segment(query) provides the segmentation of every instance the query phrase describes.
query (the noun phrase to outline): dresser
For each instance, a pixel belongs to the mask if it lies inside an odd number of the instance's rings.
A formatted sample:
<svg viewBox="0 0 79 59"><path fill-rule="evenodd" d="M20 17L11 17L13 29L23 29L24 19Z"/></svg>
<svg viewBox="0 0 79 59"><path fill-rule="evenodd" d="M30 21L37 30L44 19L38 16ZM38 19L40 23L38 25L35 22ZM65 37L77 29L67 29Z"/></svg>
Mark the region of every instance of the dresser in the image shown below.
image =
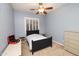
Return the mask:
<svg viewBox="0 0 79 59"><path fill-rule="evenodd" d="M79 55L79 32L65 32L64 35L64 40L65 38L64 45L64 49L76 55Z"/></svg>
<svg viewBox="0 0 79 59"><path fill-rule="evenodd" d="M8 46L3 53L2 56L21 56L21 39L18 43L14 44L9 44Z"/></svg>

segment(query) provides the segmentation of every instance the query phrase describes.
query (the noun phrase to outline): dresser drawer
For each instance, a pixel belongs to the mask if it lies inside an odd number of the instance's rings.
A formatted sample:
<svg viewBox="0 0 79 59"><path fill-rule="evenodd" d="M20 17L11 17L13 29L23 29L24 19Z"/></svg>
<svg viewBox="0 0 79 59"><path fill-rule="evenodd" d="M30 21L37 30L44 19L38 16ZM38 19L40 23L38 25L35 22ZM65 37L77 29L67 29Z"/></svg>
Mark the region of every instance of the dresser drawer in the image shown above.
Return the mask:
<svg viewBox="0 0 79 59"><path fill-rule="evenodd" d="M65 38L64 43L64 49L65 49L73 53L74 54L79 55L79 32L65 32L64 35L64 40Z"/></svg>

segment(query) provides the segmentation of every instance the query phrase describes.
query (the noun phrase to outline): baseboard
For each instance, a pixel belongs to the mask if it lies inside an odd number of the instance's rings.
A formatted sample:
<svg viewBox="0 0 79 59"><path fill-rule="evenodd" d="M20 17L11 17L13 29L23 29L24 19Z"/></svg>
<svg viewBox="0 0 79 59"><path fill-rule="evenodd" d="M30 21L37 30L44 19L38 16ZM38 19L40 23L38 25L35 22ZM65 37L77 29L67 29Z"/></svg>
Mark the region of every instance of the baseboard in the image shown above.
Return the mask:
<svg viewBox="0 0 79 59"><path fill-rule="evenodd" d="M52 41L62 46L65 46L63 44L58 42L54 40Z"/></svg>

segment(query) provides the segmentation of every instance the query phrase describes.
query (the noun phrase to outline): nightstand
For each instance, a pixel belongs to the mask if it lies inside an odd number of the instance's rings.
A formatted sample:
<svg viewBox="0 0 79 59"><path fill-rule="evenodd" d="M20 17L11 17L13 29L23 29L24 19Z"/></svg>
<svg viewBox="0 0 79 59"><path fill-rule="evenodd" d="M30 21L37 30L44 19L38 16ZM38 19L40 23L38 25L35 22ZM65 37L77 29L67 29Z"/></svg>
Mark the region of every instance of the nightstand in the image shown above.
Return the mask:
<svg viewBox="0 0 79 59"><path fill-rule="evenodd" d="M46 34L42 34L40 35L46 36Z"/></svg>
<svg viewBox="0 0 79 59"><path fill-rule="evenodd" d="M40 34L46 37L53 37L49 34Z"/></svg>

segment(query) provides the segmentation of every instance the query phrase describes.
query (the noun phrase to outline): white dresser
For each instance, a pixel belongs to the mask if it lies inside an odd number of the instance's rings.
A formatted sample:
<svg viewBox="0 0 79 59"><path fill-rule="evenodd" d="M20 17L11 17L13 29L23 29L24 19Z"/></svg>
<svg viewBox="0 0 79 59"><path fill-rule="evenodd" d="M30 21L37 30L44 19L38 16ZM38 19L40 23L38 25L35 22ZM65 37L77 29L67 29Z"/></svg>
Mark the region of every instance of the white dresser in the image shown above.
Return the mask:
<svg viewBox="0 0 79 59"><path fill-rule="evenodd" d="M21 54L21 39L20 42L19 42L16 44L9 44L8 46L3 53L2 56L20 56Z"/></svg>
<svg viewBox="0 0 79 59"><path fill-rule="evenodd" d="M65 43L64 41L64 46L65 50L66 50L74 54L79 55L79 32L65 32L64 35Z"/></svg>

